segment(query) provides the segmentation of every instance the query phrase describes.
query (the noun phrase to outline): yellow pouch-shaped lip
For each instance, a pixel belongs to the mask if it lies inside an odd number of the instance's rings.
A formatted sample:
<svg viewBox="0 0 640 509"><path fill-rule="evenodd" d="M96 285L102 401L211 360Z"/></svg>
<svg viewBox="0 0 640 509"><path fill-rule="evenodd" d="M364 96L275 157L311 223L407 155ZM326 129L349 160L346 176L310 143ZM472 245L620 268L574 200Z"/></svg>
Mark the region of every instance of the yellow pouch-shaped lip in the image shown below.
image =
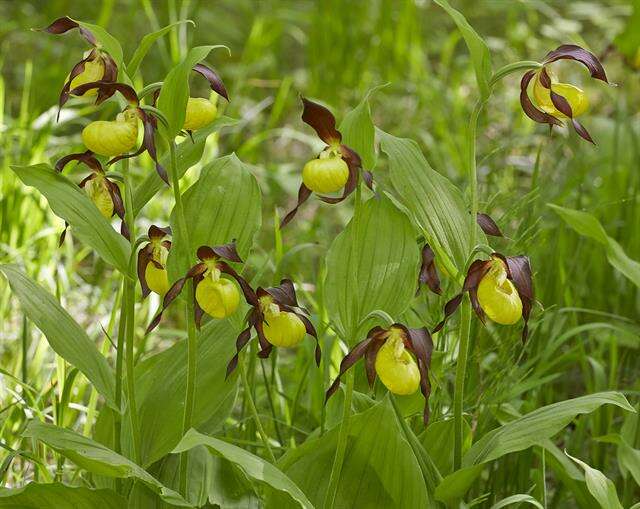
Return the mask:
<svg viewBox="0 0 640 509"><path fill-rule="evenodd" d="M85 127L82 132L82 138L83 142L88 149L97 154L105 156L112 157L126 153L132 150L136 145L138 134L138 119L133 112L128 111L123 114L119 114L115 121L96 121L92 122Z"/></svg>
<svg viewBox="0 0 640 509"><path fill-rule="evenodd" d="M206 276L203 280L199 282L196 288L196 301L203 311L214 318L221 319L231 315L236 311L240 301L240 295L235 283L225 278L221 278L214 281L210 276Z"/></svg>
<svg viewBox="0 0 640 509"><path fill-rule="evenodd" d="M317 193L326 193L337 192L345 186L349 176L349 169L347 163L340 157L329 157L314 159L306 163L303 169L303 182L308 188Z"/></svg>
<svg viewBox="0 0 640 509"><path fill-rule="evenodd" d="M416 362L411 355L404 347L400 338L394 338L393 331L389 338L380 348L377 353L375 364L377 375L390 392L399 395L409 395L414 393L418 390L420 382L420 373Z"/></svg>
<svg viewBox="0 0 640 509"><path fill-rule="evenodd" d="M306 331L305 325L302 321L295 313L283 311L273 313L266 313L263 325L263 330L267 341L275 346L282 347L292 347L298 345L304 338Z"/></svg>

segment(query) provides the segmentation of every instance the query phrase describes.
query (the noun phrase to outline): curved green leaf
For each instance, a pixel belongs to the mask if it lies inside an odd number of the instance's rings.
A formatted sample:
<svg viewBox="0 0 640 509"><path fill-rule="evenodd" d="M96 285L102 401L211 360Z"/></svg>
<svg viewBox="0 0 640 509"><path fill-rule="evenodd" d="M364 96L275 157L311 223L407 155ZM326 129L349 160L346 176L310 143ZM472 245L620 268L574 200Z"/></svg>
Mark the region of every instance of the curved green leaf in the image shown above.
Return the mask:
<svg viewBox="0 0 640 509"><path fill-rule="evenodd" d="M471 236L469 214L461 193L447 178L432 169L415 141L395 137L382 131L378 130L381 140L381 149L389 158L391 181L400 201L408 210L436 253L439 261L448 258L454 263L458 272L462 272L473 247L469 240Z"/></svg>
<svg viewBox="0 0 640 509"><path fill-rule="evenodd" d="M185 139L176 148L177 169L178 179L182 177L188 169L199 162L203 154L207 138L211 134L225 127L236 125L239 120L224 116L220 116L211 125L199 130L193 134L193 142L190 137ZM166 183L158 176L157 172L149 172L141 184L136 187L133 198L134 206L134 215L136 216L140 211L155 195L159 190L167 188ZM162 157L160 162L164 167L168 167L170 163L168 151Z"/></svg>
<svg viewBox="0 0 640 509"><path fill-rule="evenodd" d="M122 69L123 61L123 51L121 46L117 39L100 26L77 20L73 20L83 27L91 31L97 40L98 46L108 53L114 60L117 65L119 70Z"/></svg>
<svg viewBox="0 0 640 509"><path fill-rule="evenodd" d="M42 331L52 349L70 364L78 368L92 383L98 392L105 397L107 403L115 408L115 379L112 371L107 361L101 354L96 346L87 335L84 330L69 314L52 295L28 277L15 265L0 265L0 270L5 276L14 294L20 302L24 313Z"/></svg>
<svg viewBox="0 0 640 509"><path fill-rule="evenodd" d="M145 467L155 462L170 452L182 438L182 419L187 376L187 355L186 342L181 341L165 351L150 358L139 365L136 370L136 379L140 429L140 462ZM195 407L192 422L194 426L211 432L216 430L230 414L236 397L238 384L235 376L225 380L226 363L234 355L237 332L226 320L209 322L201 330L198 336L198 352ZM122 440L126 441L127 429Z"/></svg>
<svg viewBox="0 0 640 509"><path fill-rule="evenodd" d="M530 495L524 494L517 494L508 497L498 502L491 507L491 509L501 509L510 505L514 504L527 503L536 507L540 509L544 509L543 505Z"/></svg>
<svg viewBox="0 0 640 509"><path fill-rule="evenodd" d="M203 445L216 455L220 456L238 467L248 477L256 481L288 495L287 500L295 501L295 506L310 509L315 509L305 495L292 480L275 466L241 448L229 443L200 433L191 428L185 435L173 452L178 453Z"/></svg>
<svg viewBox="0 0 640 509"><path fill-rule="evenodd" d="M409 305L416 292L419 260L419 251L415 240L416 235L410 221L405 214L398 210L387 197L373 197L367 201L341 234L334 240L327 255L327 271L325 300L332 321L343 337L353 341L358 340L367 327L381 320L371 313L378 309L397 319ZM367 315L371 316L361 323Z"/></svg>
<svg viewBox="0 0 640 509"><path fill-rule="evenodd" d="M339 127L339 129L343 136L343 143L358 153L361 158L364 170L373 170L376 164L376 156L374 143L375 139L375 128L371 117L371 113L368 94L356 107L345 115Z"/></svg>
<svg viewBox="0 0 640 509"><path fill-rule="evenodd" d="M128 262L130 249L126 239L116 232L111 225L102 215L86 193L67 177L62 175L46 164L40 164L31 166L12 166L12 169L25 185L35 187L47 198L49 205L54 213L69 223L72 231L81 241L94 249L106 262L111 264L124 274L128 273Z"/></svg>
<svg viewBox="0 0 640 509"><path fill-rule="evenodd" d="M140 42L126 68L127 73L132 79L137 71L139 66L154 42L169 32L173 28L184 23L190 23L195 27L195 23L191 20L180 20L154 32L145 35Z"/></svg>
<svg viewBox="0 0 640 509"><path fill-rule="evenodd" d="M201 245L214 246L230 242L235 239L238 253L245 260L261 223L261 194L257 182L248 165L239 160L235 153L215 160L203 167L199 178L183 195L183 203L187 226L188 240L182 237L183 233L177 226L177 212L175 208L171 215L171 223L174 234L174 247L170 252L168 266L170 278L174 280L184 275L195 259L195 251Z"/></svg>
<svg viewBox="0 0 640 509"><path fill-rule="evenodd" d="M35 421L30 421L22 436L35 439L41 441L79 466L95 474L102 476L120 478L134 478L139 480L156 493L164 500L174 505L184 507L192 507L189 503L185 501L179 493L167 488L141 467L110 449L84 436L67 429Z"/></svg>
<svg viewBox="0 0 640 509"><path fill-rule="evenodd" d="M22 488L16 489L10 489L0 488L0 508L21 509L75 509L82 508L103 509L121 509L127 506L127 501L115 492L107 489L91 489L83 487L73 487L58 483L44 484L32 482Z"/></svg>
<svg viewBox="0 0 640 509"><path fill-rule="evenodd" d="M432 508L436 506L426 488L424 479L420 473L420 465L410 445L404 437L388 398L361 413L351 417L348 437L347 450L338 485L336 498L340 507L397 509L417 507L416 501L420 501L420 507ZM279 461L279 466L305 493L316 507L322 507L329 481L328 475L334 458L339 426L330 430L321 437L311 438L295 449L289 450ZM273 494L265 507L283 509L293 506L279 494Z"/></svg>
<svg viewBox="0 0 640 509"><path fill-rule="evenodd" d="M447 0L434 0L437 4L445 10L453 20L458 28L468 48L475 73L477 82L482 98L485 99L490 95L490 88L489 83L492 73L491 59L488 47L485 42L471 26L466 19L463 14L452 7Z"/></svg>
<svg viewBox="0 0 640 509"><path fill-rule="evenodd" d="M619 500L614 483L599 470L591 467L586 463L570 455L565 450L565 454L582 468L585 474L585 481L587 488L591 494L599 504L602 509L623 509L622 505Z"/></svg>
<svg viewBox="0 0 640 509"><path fill-rule="evenodd" d="M183 126L186 113L186 106L189 95L189 77L193 67L205 58L214 49L227 47L221 45L200 46L192 48L181 62L171 69L164 80L158 100L157 106L164 114L168 122L168 126L163 125L159 126L160 130L165 133L165 138L170 141L179 133Z"/></svg>

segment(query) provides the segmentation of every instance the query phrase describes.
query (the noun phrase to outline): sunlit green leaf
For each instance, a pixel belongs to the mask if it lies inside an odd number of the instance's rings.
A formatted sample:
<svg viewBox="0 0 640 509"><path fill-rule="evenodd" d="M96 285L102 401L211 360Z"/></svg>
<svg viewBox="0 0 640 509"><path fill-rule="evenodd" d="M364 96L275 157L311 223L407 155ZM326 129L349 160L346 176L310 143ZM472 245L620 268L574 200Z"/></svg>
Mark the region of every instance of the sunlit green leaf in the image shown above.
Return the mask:
<svg viewBox="0 0 640 509"><path fill-rule="evenodd" d="M602 509L623 509L617 495L614 483L609 479L600 471L590 466L581 460L570 455L565 450L565 454L580 466L582 467L585 473L585 480L588 490L597 501Z"/></svg>

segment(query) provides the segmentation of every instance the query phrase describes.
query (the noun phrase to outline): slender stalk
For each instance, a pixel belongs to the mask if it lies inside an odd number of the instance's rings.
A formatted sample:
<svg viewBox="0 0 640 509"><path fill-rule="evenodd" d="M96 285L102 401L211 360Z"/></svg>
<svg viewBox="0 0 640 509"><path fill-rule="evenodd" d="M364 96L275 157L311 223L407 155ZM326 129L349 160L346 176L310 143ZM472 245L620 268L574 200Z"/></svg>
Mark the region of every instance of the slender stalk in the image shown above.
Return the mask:
<svg viewBox="0 0 640 509"><path fill-rule="evenodd" d="M454 394L454 470L459 469L462 463L463 423L464 383L465 383L469 344L471 320L471 305L467 295L462 303L459 345ZM468 131L467 148L468 156L467 165L471 204L470 209L470 248L475 249L477 228L476 219L478 208L478 197L476 163L476 152L475 141L478 118L484 104L483 100L479 101L474 108L470 120Z"/></svg>
<svg viewBox="0 0 640 509"><path fill-rule="evenodd" d="M197 339L194 314L194 306L191 297L193 293L193 281L188 281L186 285L186 301L185 310L187 325L187 379L182 430L183 435L191 428L195 402L195 392L197 372ZM170 166L169 170L177 213L178 227L189 253L191 249L183 203L180 191L175 141L171 140L169 144L170 156ZM187 489L188 453L187 450L180 455L179 484L181 493L186 494Z"/></svg>
<svg viewBox="0 0 640 509"><path fill-rule="evenodd" d="M123 276L120 307L116 352L116 366L115 389L115 400L116 406L119 412L116 416L114 427L114 448L117 453L121 453L121 436L122 404L123 369L124 349L126 322L126 301L125 297L126 289L126 276Z"/></svg>
<svg viewBox="0 0 640 509"><path fill-rule="evenodd" d="M272 450L258 414L254 399L251 393L250 386L247 377L246 370L244 366L244 359L240 359L239 366L244 389L248 404L261 439L272 463L277 462Z"/></svg>

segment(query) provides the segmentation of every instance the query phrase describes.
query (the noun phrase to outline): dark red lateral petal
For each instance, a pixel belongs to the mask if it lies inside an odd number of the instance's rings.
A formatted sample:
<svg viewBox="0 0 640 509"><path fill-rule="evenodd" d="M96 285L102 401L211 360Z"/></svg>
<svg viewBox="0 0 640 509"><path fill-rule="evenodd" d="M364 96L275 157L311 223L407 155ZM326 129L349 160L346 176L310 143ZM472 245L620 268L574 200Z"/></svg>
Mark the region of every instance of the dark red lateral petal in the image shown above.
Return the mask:
<svg viewBox="0 0 640 509"><path fill-rule="evenodd" d="M442 320L436 325L432 331L432 333L439 332L443 327L450 316L455 313L462 301L463 297L463 292L455 296L446 303L444 307L444 316Z"/></svg>
<svg viewBox="0 0 640 509"><path fill-rule="evenodd" d="M71 84L72 80L84 71L85 63L96 58L97 55L96 50L92 50L87 56L75 64L62 88L59 96L58 109L56 120L58 122L61 110L68 100L70 96L69 92L71 88Z"/></svg>
<svg viewBox="0 0 640 509"><path fill-rule="evenodd" d="M572 109L568 101L562 95L558 94L551 89L550 90L550 98L556 109L568 117L573 119L573 114Z"/></svg>
<svg viewBox="0 0 640 509"><path fill-rule="evenodd" d="M373 389L374 384L377 373L375 367L375 362L378 352L385 342L383 338L376 336L373 340L370 345L365 352L365 368L369 387Z"/></svg>
<svg viewBox="0 0 640 509"><path fill-rule="evenodd" d="M304 323L305 327L306 333L314 338L316 343L315 350L315 357L316 365L319 366L321 361L321 350L316 330L309 318L303 314L298 312L293 313Z"/></svg>
<svg viewBox="0 0 640 509"><path fill-rule="evenodd" d="M133 106L138 106L138 98L134 89L129 85L122 83L100 80L98 81L92 82L81 85L69 91L69 95L76 95L80 96L90 90L97 89L99 92L102 91L110 97L112 95L116 92L119 92L127 101L127 102Z"/></svg>
<svg viewBox="0 0 640 509"><path fill-rule="evenodd" d="M345 200L356 188L358 181L358 175L360 170L360 166L356 165L353 159L346 159L343 155L343 159L347 164L349 171L349 175L341 196L337 197L330 197L318 195L318 198L325 203L336 204ZM359 157L358 155L357 161L359 161ZM354 155L356 153L352 151Z"/></svg>
<svg viewBox="0 0 640 509"><path fill-rule="evenodd" d="M572 117L571 121L574 128L577 134L584 139L589 142L590 142L595 145L595 141L592 138L587 130L579 121Z"/></svg>
<svg viewBox="0 0 640 509"><path fill-rule="evenodd" d="M339 374L326 392L325 397L326 402L336 391L339 387L341 378L348 369L355 364L358 360L364 356L368 347L374 339L373 337L367 337L356 345L342 360L340 364Z"/></svg>
<svg viewBox="0 0 640 509"><path fill-rule="evenodd" d="M100 57L102 60L104 67L104 73L101 81L108 82L116 82L117 80L118 69L116 63L110 55L105 53L101 53ZM95 103L96 104L100 104L113 95L115 91L103 90L99 90Z"/></svg>
<svg viewBox="0 0 640 509"><path fill-rule="evenodd" d="M478 286L481 280L490 268L490 261L482 260L475 260L470 266L467 272L463 285L463 290L468 291Z"/></svg>
<svg viewBox="0 0 640 509"><path fill-rule="evenodd" d="M476 217L477 223L483 231L487 235L499 237L504 237L499 227L495 221L487 214L478 212Z"/></svg>
<svg viewBox="0 0 640 509"><path fill-rule="evenodd" d="M260 312L260 318L256 319L255 328L257 335L260 348L257 355L261 358L268 358L273 348L272 344L268 342L264 333L263 326L263 318Z"/></svg>
<svg viewBox="0 0 640 509"><path fill-rule="evenodd" d="M193 286L192 299L194 307L194 319L197 331L200 331L202 318L204 314L204 310L200 306L196 298L196 287L204 278L203 272L193 277Z"/></svg>
<svg viewBox="0 0 640 509"><path fill-rule="evenodd" d="M137 273L140 284L142 291L142 298L143 300L149 295L151 291L147 284L146 279L146 269L147 265L151 262L152 258L152 251L153 247L149 244L148 244L138 251L137 260Z"/></svg>
<svg viewBox="0 0 640 509"><path fill-rule="evenodd" d="M435 264L435 254L429 245L425 244L422 250L422 262L419 275L419 283L426 284L433 293L439 295L443 292L440 286L440 281Z"/></svg>
<svg viewBox="0 0 640 509"><path fill-rule="evenodd" d="M429 378L429 372L431 364L432 353L434 348L433 342L429 331L425 328L417 329L406 329L407 335L409 339L412 350L416 357L420 374L420 385L421 391L425 399L425 406L423 414L423 421L426 427L429 421L430 412L429 405L429 399L431 392L431 386Z"/></svg>
<svg viewBox="0 0 640 509"><path fill-rule="evenodd" d="M230 266L224 262L220 262L218 265L219 269L223 272L235 279L240 286L246 301L249 305L254 307L258 305L258 298L255 291L251 287L249 283L241 276Z"/></svg>
<svg viewBox="0 0 640 509"><path fill-rule="evenodd" d="M121 234L128 240L130 240L130 232L125 219L125 212L124 203L121 194L119 186L115 183L107 179L105 179L106 184L112 200L114 208L114 212L121 220Z"/></svg>
<svg viewBox="0 0 640 509"><path fill-rule="evenodd" d="M507 257L504 258L508 268L508 274L509 278L513 283L517 290L522 302L523 308L522 315L523 313L524 326L522 334L522 338L523 344L526 340L528 335L528 321L533 303L535 299L531 267L529 258L526 256Z"/></svg>
<svg viewBox="0 0 640 509"><path fill-rule="evenodd" d="M201 64L196 64L193 68L194 71L199 73L209 81L210 86L212 90L229 101L228 93L224 84L221 78L217 72L213 69L205 65Z"/></svg>
<svg viewBox="0 0 640 509"><path fill-rule="evenodd" d="M554 62L558 60L567 59L574 60L584 65L589 71L592 77L608 83L608 81L605 70L599 60L594 54L579 46L571 44L566 44L560 46L546 55L544 62L545 64Z"/></svg>
<svg viewBox="0 0 640 509"><path fill-rule="evenodd" d="M65 223L64 228L59 237L58 244L59 249L63 244L65 240L68 229L70 225L69 224L66 220Z"/></svg>
<svg viewBox="0 0 640 509"><path fill-rule="evenodd" d="M81 163L85 165L91 169L98 172L103 173L103 169L99 161L98 161L90 150L80 153L75 153L65 156L58 160L55 164L55 168L57 172L62 172L65 166L72 161L76 161Z"/></svg>
<svg viewBox="0 0 640 509"><path fill-rule="evenodd" d="M334 116L326 107L302 97L303 109L302 120L316 131L320 139L329 145L341 142L342 138L341 134L336 128L336 121Z"/></svg>
<svg viewBox="0 0 640 509"><path fill-rule="evenodd" d="M539 123L545 123L551 125L563 125L560 121L551 115L535 107L532 102L528 94L528 86L531 80L535 76L535 71L529 71L523 75L521 82L520 103L525 114L531 119Z"/></svg>
<svg viewBox="0 0 640 509"><path fill-rule="evenodd" d="M310 189L306 187L303 182L300 187L298 193L297 203L295 207L285 215L280 224L281 229L285 227L296 215L301 205L308 200L312 193Z"/></svg>
<svg viewBox="0 0 640 509"><path fill-rule="evenodd" d="M227 365L225 380L227 379L236 368L238 363L239 355L243 348L244 348L251 338L251 328L254 326L250 317L248 325L243 331L241 331L236 340L236 352Z"/></svg>

